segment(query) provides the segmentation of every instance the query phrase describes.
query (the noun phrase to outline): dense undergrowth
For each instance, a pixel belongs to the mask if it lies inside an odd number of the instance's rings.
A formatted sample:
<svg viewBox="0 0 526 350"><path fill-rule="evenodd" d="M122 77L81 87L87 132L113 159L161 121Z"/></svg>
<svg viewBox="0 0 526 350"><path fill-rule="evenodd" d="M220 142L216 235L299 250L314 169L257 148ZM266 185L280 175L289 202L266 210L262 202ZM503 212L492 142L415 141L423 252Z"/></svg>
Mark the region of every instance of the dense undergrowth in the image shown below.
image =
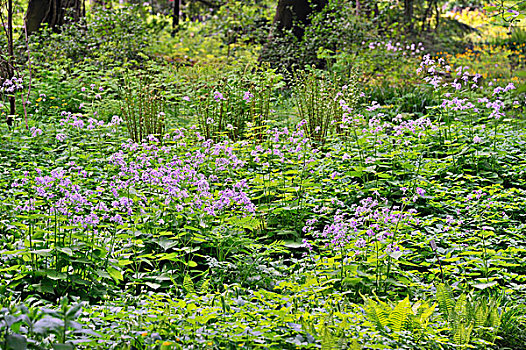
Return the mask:
<svg viewBox="0 0 526 350"><path fill-rule="evenodd" d="M187 22L173 40L168 37L161 17L150 16L143 8L93 12L84 24L65 28L61 33L46 32L30 41L31 72L20 69L16 81L2 83L2 120L7 112L7 95L15 95L19 101L15 127L1 126L0 159L0 344L2 349L256 349L521 349L526 341L525 271L526 243L526 165L525 96L520 90L524 62L524 44L475 46L465 52L446 54L405 38L380 39L368 33L370 24L350 23L339 38L349 42L345 50L333 50L330 43L315 56L296 58L324 62L325 70L310 67L288 74L256 60L260 35L254 30L241 34L220 25L241 20L224 9L200 23ZM325 32L314 29L311 37L323 42ZM152 44L152 36L164 38Z"/></svg>

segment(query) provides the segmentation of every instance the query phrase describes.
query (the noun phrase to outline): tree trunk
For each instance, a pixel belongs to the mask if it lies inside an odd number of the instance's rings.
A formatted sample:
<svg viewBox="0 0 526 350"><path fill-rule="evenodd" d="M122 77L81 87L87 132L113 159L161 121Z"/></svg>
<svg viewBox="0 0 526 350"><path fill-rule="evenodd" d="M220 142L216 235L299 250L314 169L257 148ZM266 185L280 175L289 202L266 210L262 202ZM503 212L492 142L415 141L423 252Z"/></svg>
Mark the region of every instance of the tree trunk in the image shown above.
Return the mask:
<svg viewBox="0 0 526 350"><path fill-rule="evenodd" d="M284 31L291 30L298 42L302 39L305 31L305 27L310 23L310 17L312 13L322 10L324 6L328 4L328 0L279 0L277 5L273 23L274 29L270 32L266 43L263 47L258 61L261 62L267 60L273 64L275 64L271 54L269 57L270 48L280 41L275 39L278 37L284 37L285 35Z"/></svg>
<svg viewBox="0 0 526 350"><path fill-rule="evenodd" d="M413 20L414 0L404 0L404 18L410 32L412 32L414 28L413 27Z"/></svg>
<svg viewBox="0 0 526 350"><path fill-rule="evenodd" d="M14 52L13 48L14 44L13 37L13 0L8 0L7 26L8 44L7 72L7 79L13 79L14 73ZM13 118L16 112L15 98L13 92L13 96L9 96L10 114L6 117L6 122L9 127L11 127L13 123Z"/></svg>
<svg viewBox="0 0 526 350"><path fill-rule="evenodd" d="M84 15L85 10L83 4L83 0L29 0L28 6L25 19L28 35L38 30L42 24L47 24L49 28L56 28L65 23L76 22L80 20Z"/></svg>
<svg viewBox="0 0 526 350"><path fill-rule="evenodd" d="M304 32L304 26L310 24L310 15L315 11L321 10L328 2L328 0L279 0L277 5L276 12L273 23L280 31L293 29L292 30L297 39L302 39Z"/></svg>
<svg viewBox="0 0 526 350"><path fill-rule="evenodd" d="M173 5L172 24L172 30L171 34L173 38L178 30L180 18L180 10L181 4L180 0L173 0L174 4Z"/></svg>

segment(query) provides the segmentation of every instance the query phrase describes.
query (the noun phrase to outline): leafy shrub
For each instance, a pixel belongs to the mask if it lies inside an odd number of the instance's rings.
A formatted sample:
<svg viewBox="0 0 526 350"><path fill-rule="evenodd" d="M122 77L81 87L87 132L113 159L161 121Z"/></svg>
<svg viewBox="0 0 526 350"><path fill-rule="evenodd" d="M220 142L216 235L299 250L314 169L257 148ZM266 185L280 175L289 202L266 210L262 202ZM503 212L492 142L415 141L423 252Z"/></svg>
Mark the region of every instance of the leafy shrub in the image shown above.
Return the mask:
<svg viewBox="0 0 526 350"><path fill-rule="evenodd" d="M312 16L310 25L306 26L304 36L300 39L296 38L292 32L279 33L276 29L275 34L271 39L271 44L267 44L262 53L261 59L270 63L281 71L288 71L292 69L301 69L313 65L323 69L327 63L324 59L319 57L318 53L325 51L340 51L349 52L355 49L355 45L363 41L367 36L368 22L356 16L354 8L350 2L339 0L331 0L323 9Z"/></svg>
<svg viewBox="0 0 526 350"><path fill-rule="evenodd" d="M48 62L68 60L75 62L88 60L99 67L132 60L143 61L145 56L143 51L152 43L152 39L162 26L155 18L149 25L140 14L140 7L131 6L117 9L96 8L80 23L65 25L61 27L61 31L57 33L45 28L42 32L31 37L31 46L35 62Z"/></svg>

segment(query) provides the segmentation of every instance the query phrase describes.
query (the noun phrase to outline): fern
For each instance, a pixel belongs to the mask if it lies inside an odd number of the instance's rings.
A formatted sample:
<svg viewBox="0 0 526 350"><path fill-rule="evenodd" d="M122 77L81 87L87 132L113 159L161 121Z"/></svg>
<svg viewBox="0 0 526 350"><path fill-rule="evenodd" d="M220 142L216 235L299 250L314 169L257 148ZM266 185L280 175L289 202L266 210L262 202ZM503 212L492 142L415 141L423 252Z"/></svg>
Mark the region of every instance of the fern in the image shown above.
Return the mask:
<svg viewBox="0 0 526 350"><path fill-rule="evenodd" d="M498 309L495 305L495 307L492 307L490 313L489 311L488 320L489 326L495 329L495 332L501 325L501 321L502 315L499 315Z"/></svg>
<svg viewBox="0 0 526 350"><path fill-rule="evenodd" d="M439 309L446 321L448 318L451 312L454 308L455 304L452 294L449 288L444 284L439 284L437 287L437 294L436 296Z"/></svg>
<svg viewBox="0 0 526 350"><path fill-rule="evenodd" d="M333 336L333 335L329 328L325 322L323 322L321 332L321 349L324 350L335 350L338 348L337 343L337 338Z"/></svg>
<svg viewBox="0 0 526 350"><path fill-rule="evenodd" d="M459 322L467 321L468 320L472 318L473 317L469 317L472 315L471 308L471 306L467 299L466 295L462 294L457 300L457 301L454 307L454 312L456 315Z"/></svg>
<svg viewBox="0 0 526 350"><path fill-rule="evenodd" d="M183 288L186 292L191 293L195 293L194 283L193 282L191 278L187 275L185 275L183 282Z"/></svg>
<svg viewBox="0 0 526 350"><path fill-rule="evenodd" d="M418 322L418 318L414 314L408 297L407 297L398 303L394 308L386 303L379 300L376 302L369 299L367 300L366 313L369 320L376 325L376 327L381 331L385 331L387 327L393 332L392 335L394 339L398 339L400 332L414 329L419 327L413 327L413 322Z"/></svg>
<svg viewBox="0 0 526 350"><path fill-rule="evenodd" d="M462 347L467 346L470 342L474 332L478 337L492 342L494 341L501 322L501 316L498 311L499 300L481 298L476 301L464 294L460 295L455 302L452 294L449 288L444 285L437 286L437 300L443 319L448 322L449 328L454 342Z"/></svg>
<svg viewBox="0 0 526 350"><path fill-rule="evenodd" d="M374 323L378 329L384 331L385 327L389 325L389 319L390 307L386 304L380 301L377 303L370 299L367 301L366 312L368 317L370 321Z"/></svg>
<svg viewBox="0 0 526 350"><path fill-rule="evenodd" d="M468 325L461 323L459 323L457 328L457 332L453 335L454 342L459 345L463 346L468 344L471 338L471 333L473 329L473 322Z"/></svg>
<svg viewBox="0 0 526 350"><path fill-rule="evenodd" d="M208 293L210 280L209 279L205 279L202 283L200 287L199 293L201 294L205 294Z"/></svg>
<svg viewBox="0 0 526 350"><path fill-rule="evenodd" d="M395 339L397 339L399 335L398 334L405 328L402 328L408 324L407 320L408 320L410 314L413 315L409 299L407 296L405 299L398 303L394 310L390 313L389 318L389 323L394 334Z"/></svg>
<svg viewBox="0 0 526 350"><path fill-rule="evenodd" d="M485 302L486 301L479 300L476 304L475 308L474 319L475 327L484 327L486 324L490 312L490 308L488 306Z"/></svg>

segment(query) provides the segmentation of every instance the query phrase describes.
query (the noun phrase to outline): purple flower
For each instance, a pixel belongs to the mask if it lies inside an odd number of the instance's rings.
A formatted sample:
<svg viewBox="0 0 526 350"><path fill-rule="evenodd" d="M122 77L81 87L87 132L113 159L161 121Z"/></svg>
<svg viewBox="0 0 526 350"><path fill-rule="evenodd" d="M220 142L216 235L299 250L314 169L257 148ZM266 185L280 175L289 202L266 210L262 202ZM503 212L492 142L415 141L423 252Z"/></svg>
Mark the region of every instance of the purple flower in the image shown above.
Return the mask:
<svg viewBox="0 0 526 350"><path fill-rule="evenodd" d="M416 188L416 193L420 196L424 196L426 192L425 190L419 187Z"/></svg>
<svg viewBox="0 0 526 350"><path fill-rule="evenodd" d="M305 239L303 239L303 247L307 248L310 251L312 251L313 247L312 248L312 244L308 243L310 242Z"/></svg>
<svg viewBox="0 0 526 350"><path fill-rule="evenodd" d="M115 114L112 118L110 125L111 126L115 126L121 124L123 121L124 120L120 117L116 115Z"/></svg>
<svg viewBox="0 0 526 350"><path fill-rule="evenodd" d="M381 108L381 106L377 101L373 101L371 106L367 107L367 111L373 111L379 108Z"/></svg>
<svg viewBox="0 0 526 350"><path fill-rule="evenodd" d="M251 102L251 98L255 97L254 96L251 92L248 91L244 93L243 99L247 102Z"/></svg>
<svg viewBox="0 0 526 350"><path fill-rule="evenodd" d="M32 137L35 137L42 134L42 130L38 128L34 127L33 126L30 130Z"/></svg>
<svg viewBox="0 0 526 350"><path fill-rule="evenodd" d="M219 102L221 100L225 100L225 99L222 93L217 91L215 91L213 96L216 101Z"/></svg>
<svg viewBox="0 0 526 350"><path fill-rule="evenodd" d="M63 142L67 137L67 135L63 134L57 134L56 137L57 140Z"/></svg>

